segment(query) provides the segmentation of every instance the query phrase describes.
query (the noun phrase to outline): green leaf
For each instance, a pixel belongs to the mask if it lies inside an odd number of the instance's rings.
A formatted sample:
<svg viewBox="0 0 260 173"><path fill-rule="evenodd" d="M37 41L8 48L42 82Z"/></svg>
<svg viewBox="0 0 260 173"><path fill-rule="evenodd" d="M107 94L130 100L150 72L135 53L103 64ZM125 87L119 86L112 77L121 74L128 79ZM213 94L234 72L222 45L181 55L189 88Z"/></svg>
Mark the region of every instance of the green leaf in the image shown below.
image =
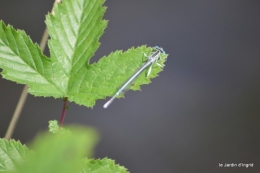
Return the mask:
<svg viewBox="0 0 260 173"><path fill-rule="evenodd" d="M50 132L54 134L66 135L70 135L71 133L71 131L62 127L61 129L57 120L51 120L53 121L49 121L49 132Z"/></svg>
<svg viewBox="0 0 260 173"><path fill-rule="evenodd" d="M5 26L1 20L0 23L0 68L3 68L2 76L7 79L23 84L28 84L30 88L29 87L29 92L35 95L44 96L63 97L62 90L59 85L59 82L52 77L53 73L52 65L51 61L47 57L42 54L38 45L32 43L31 39L21 30L16 31L10 26Z"/></svg>
<svg viewBox="0 0 260 173"><path fill-rule="evenodd" d="M105 158L103 159L96 159L98 160L90 159L85 159L85 162L83 171L79 173L129 173L125 167L115 164L114 160L108 159L109 158Z"/></svg>
<svg viewBox="0 0 260 173"><path fill-rule="evenodd" d="M51 132L55 134L59 132L59 127L60 129L58 122L59 121L53 120L51 121L49 121L49 127L48 125L49 129L49 132Z"/></svg>
<svg viewBox="0 0 260 173"><path fill-rule="evenodd" d="M98 139L96 131L94 129L82 127L70 127L71 135L54 135L48 132L37 136L37 137L34 141L31 146L32 150L36 153L30 157L26 163L17 168L17 173L23 172L24 173L69 173L76 173L82 171L82 158L86 157L90 157L92 155L93 149L96 144Z"/></svg>
<svg viewBox="0 0 260 173"><path fill-rule="evenodd" d="M18 165L23 163L27 160L28 156L32 153L25 145L23 145L18 141L12 140L12 139L8 141L5 139L0 139L0 172L8 171L12 171L15 170Z"/></svg>
<svg viewBox="0 0 260 173"><path fill-rule="evenodd" d="M62 3L57 4L54 9L55 16L48 14L46 18L46 22L51 39L48 43L50 50L51 57L48 58L42 54L38 46L32 42L28 36L22 31L16 31L10 26L6 26L0 21L0 66L3 70L2 74L4 78L20 83L29 85L29 92L36 96L51 96L55 98L68 97L68 101L73 101L78 104L93 107L97 99L103 99L108 96L112 96L116 91L144 62L145 57L143 53L149 54L154 48L143 46L130 49L124 52L120 51L116 51L107 56L102 58L97 63L89 64L90 59L98 48L100 44L98 41L107 25L107 20L101 20L106 10L103 6L104 0L63 0ZM149 77L145 77L145 72L137 79L130 89L139 90L141 85L150 83L150 79L156 77L158 73L163 69L155 64L153 70ZM160 64L163 64L166 59L167 55L163 55Z"/></svg>
<svg viewBox="0 0 260 173"><path fill-rule="evenodd" d="M73 81L74 86L70 89L70 95L69 99L74 101L78 103L86 103L83 105L90 106L94 105L96 100L105 98L106 96L110 96L114 95L118 88L130 77L144 64L144 59L147 57L144 57L143 53L149 54L154 49L146 46L140 46L142 47L132 48L126 51L127 52L117 51L112 53L106 57L104 57L97 63L92 64L87 72L80 71ZM147 77L145 72L142 73L132 85L129 89L136 90L140 90L140 85L151 83L150 78L156 77L159 72L163 69L157 65L154 65L153 68L152 73ZM162 55L161 59L158 63L162 65L162 67L166 59L167 55Z"/></svg>

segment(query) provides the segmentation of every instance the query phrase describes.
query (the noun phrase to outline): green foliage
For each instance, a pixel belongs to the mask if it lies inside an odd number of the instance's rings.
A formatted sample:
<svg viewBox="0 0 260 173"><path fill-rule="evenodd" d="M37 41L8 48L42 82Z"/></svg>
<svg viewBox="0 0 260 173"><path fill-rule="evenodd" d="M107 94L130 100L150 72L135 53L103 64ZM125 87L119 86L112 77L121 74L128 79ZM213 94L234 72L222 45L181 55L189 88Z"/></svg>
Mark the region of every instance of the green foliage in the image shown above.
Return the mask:
<svg viewBox="0 0 260 173"><path fill-rule="evenodd" d="M31 145L31 149L36 153L33 155L31 155L27 162L18 168L16 172L37 173L44 173L48 172L63 173L72 173L79 172L83 169L82 166L82 157L89 157L92 155L93 149L97 142L98 138L96 131L94 129L82 127L70 127L71 134L61 135L54 135L50 133L46 133L38 135L37 137Z"/></svg>
<svg viewBox="0 0 260 173"><path fill-rule="evenodd" d="M55 132L55 136L53 133L45 133L39 134L30 146L34 152L31 151L25 146L20 143L13 140L8 141L4 139L0 139L0 172L25 173L47 173L45 172L54 173L97 173L101 172L112 173L127 173L127 170L123 167L115 164L113 160L107 158L101 159L90 159L93 152L93 149L98 140L97 132L91 128L71 126L69 131L70 133L64 133L63 129L59 129L57 121L49 121L49 131ZM68 130L64 131L68 132Z"/></svg>
<svg viewBox="0 0 260 173"><path fill-rule="evenodd" d="M54 133L52 134L66 135L70 135L71 133L71 131L62 127L61 129L57 120L51 120L53 121L49 121L49 132Z"/></svg>
<svg viewBox="0 0 260 173"><path fill-rule="evenodd" d="M48 125L49 129L49 132L56 134L59 133L60 128L58 124L58 121L54 120L50 121L49 122L49 127Z"/></svg>
<svg viewBox="0 0 260 173"><path fill-rule="evenodd" d="M46 22L50 37L48 44L50 51L50 57L46 57L41 51L38 45L33 43L24 31L16 30L10 25L6 26L3 21L0 21L0 66L3 70L1 74L6 79L22 84L27 84L29 87L29 93L38 96L61 98L67 97L69 101L73 101L78 104L93 107L96 100L103 99L108 96L112 96L116 91L144 62L145 57L143 53L149 54L154 48L143 46L128 49L126 52L120 51L115 51L102 58L96 63L90 64L90 58L94 55L100 44L98 41L107 25L107 21L102 19L106 9L103 5L104 0L64 0L54 7L54 16L49 13L46 17ZM79 127L71 127L70 130L60 128L57 121L49 121L49 133L43 133L38 135L31 146L34 153L18 141L0 139L0 172L10 172L43 173L47 172L64 173L73 173L77 172L86 173L125 173L128 171L123 167L115 164L113 160L106 158L99 160L89 159L98 140L98 136L95 130L89 128ZM140 85L151 83L150 79L156 77L159 72L163 70L160 66L154 65L152 72L148 79L144 71L129 89L140 90ZM163 67L168 55L162 55L158 63Z"/></svg>
<svg viewBox="0 0 260 173"><path fill-rule="evenodd" d="M4 172L11 171L15 170L15 169L18 165L24 163L27 159L29 154L30 155L32 153L27 147L23 145L18 141L11 140L7 141L6 139L0 139L0 172Z"/></svg>
<svg viewBox="0 0 260 173"><path fill-rule="evenodd" d="M102 159L96 159L98 160L90 159L86 159L85 162L84 168L82 172L80 173L128 173L128 172L125 167L115 164L115 162L113 160L106 158Z"/></svg>
<svg viewBox="0 0 260 173"><path fill-rule="evenodd" d="M103 5L104 0L63 0L62 3L57 4L54 8L55 17L49 13L46 17L46 22L50 37L48 44L50 51L50 57L46 57L41 51L38 45L33 43L24 31L16 30L10 25L6 26L3 21L0 21L0 66L3 70L1 74L6 79L22 84L28 84L30 93L37 96L60 98L68 97L68 100L89 107L93 107L96 100L103 99L108 96L112 96L116 91L144 62L144 53L149 55L153 48L144 46L130 49L126 51L115 51L102 58L96 63L90 64L90 58L94 55L100 44L98 41L107 25L107 21L102 19L106 9ZM43 173L47 172L64 173L73 173L77 172L86 173L128 173L125 168L114 163L114 161L107 158L95 160L89 159L98 140L98 135L94 129L81 127L70 127L71 130L60 128L57 121L49 121L49 133L43 133L37 136L31 146L33 152L19 142L12 140L8 141L4 139L0 139L0 172L10 172ZM140 90L140 85L146 84L150 84L150 79L156 77L159 72L162 71L161 67L154 65L152 72L148 77L143 72L129 89ZM168 55L162 55L158 63L163 66Z"/></svg>
<svg viewBox="0 0 260 173"><path fill-rule="evenodd" d="M89 107L93 107L96 100L103 99L108 96L112 96L116 91L143 63L144 56L143 53L149 54L152 50L152 48L144 46L129 49L125 52L120 51L116 51L107 56L102 58L97 63L89 64L90 59L98 48L100 44L98 41L107 25L107 21L102 19L106 9L103 5L104 0L63 0L62 3L57 4L54 9L55 16L48 14L46 17L46 22L51 39L49 40L50 58L43 55L38 45L33 43L29 37L22 30L14 30L12 26L7 26L0 20L0 68L3 68L2 76L7 79L19 83L29 85L29 93L37 96L52 97L56 98L67 97L69 101L74 101L75 103ZM151 83L149 78L155 78L162 69L155 65L148 79L144 73L138 78L130 89L136 90L140 89L140 85ZM163 64L167 56L163 54L162 59L159 63Z"/></svg>
<svg viewBox="0 0 260 173"><path fill-rule="evenodd" d="M30 39L25 33L25 32L20 30L16 31L10 26L6 27L2 21L0 21L0 66L3 70L2 75L5 78L14 81L18 83L27 84L30 86L30 92L35 95L43 95L48 96L61 97L60 89L55 85L54 80L52 80L52 75L53 73L51 60L44 56L37 45L32 43Z"/></svg>

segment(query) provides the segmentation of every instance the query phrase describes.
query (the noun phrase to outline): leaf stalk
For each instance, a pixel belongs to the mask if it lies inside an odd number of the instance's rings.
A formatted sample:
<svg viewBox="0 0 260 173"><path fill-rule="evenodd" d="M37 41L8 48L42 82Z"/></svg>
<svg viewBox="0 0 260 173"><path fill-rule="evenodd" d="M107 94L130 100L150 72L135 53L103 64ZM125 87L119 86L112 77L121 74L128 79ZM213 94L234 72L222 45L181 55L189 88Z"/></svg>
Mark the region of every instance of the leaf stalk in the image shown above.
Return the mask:
<svg viewBox="0 0 260 173"><path fill-rule="evenodd" d="M61 128L64 122L66 111L68 108L67 106L68 102L68 97L65 97L63 101L64 101L62 112L60 120L60 128Z"/></svg>

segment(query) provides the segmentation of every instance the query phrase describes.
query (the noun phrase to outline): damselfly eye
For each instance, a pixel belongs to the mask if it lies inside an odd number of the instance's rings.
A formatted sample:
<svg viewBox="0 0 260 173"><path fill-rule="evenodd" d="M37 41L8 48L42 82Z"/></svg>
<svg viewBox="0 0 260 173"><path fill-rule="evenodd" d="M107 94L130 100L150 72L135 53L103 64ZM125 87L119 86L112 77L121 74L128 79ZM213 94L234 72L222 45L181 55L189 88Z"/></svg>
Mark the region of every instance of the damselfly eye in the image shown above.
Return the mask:
<svg viewBox="0 0 260 173"><path fill-rule="evenodd" d="M160 50L162 54L165 54L165 52L162 47Z"/></svg>
<svg viewBox="0 0 260 173"><path fill-rule="evenodd" d="M163 48L157 46L153 47L157 50L158 50L163 54L165 54L165 50L164 52Z"/></svg>

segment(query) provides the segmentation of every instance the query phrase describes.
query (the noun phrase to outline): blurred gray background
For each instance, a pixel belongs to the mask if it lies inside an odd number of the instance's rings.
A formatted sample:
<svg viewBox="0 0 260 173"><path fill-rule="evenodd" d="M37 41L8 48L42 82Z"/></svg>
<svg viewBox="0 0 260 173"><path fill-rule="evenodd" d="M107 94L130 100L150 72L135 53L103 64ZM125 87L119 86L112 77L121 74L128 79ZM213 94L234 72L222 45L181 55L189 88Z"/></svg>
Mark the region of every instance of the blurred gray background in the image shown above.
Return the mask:
<svg viewBox="0 0 260 173"><path fill-rule="evenodd" d="M119 49L126 50L131 47L146 44L150 46L162 46L169 55L164 70L150 85L142 86L142 91L134 92L130 91L126 94L126 98L117 100L107 109L101 108L106 100L99 100L93 110L70 102L70 107L65 120L65 124L78 124L96 127L99 131L102 139L96 148L95 158L110 157L133 173L185 173L189 172L212 173L225 173L260 172L260 134L260 66L260 2L255 0L246 1L242 0L142 0L138 1L116 0L108 0L105 4L108 8L104 18L109 20L108 27L100 40L101 45L92 61L96 61L101 57ZM44 21L46 13L52 9L53 0L0 0L0 19L16 28L23 29L34 41L39 43L45 27ZM59 119L63 103L61 99L35 97L30 95L26 103L13 137L25 143L30 142L38 132L47 129L48 120ZM0 78L0 137L4 136L23 86ZM254 163L254 168L220 168L218 163Z"/></svg>

